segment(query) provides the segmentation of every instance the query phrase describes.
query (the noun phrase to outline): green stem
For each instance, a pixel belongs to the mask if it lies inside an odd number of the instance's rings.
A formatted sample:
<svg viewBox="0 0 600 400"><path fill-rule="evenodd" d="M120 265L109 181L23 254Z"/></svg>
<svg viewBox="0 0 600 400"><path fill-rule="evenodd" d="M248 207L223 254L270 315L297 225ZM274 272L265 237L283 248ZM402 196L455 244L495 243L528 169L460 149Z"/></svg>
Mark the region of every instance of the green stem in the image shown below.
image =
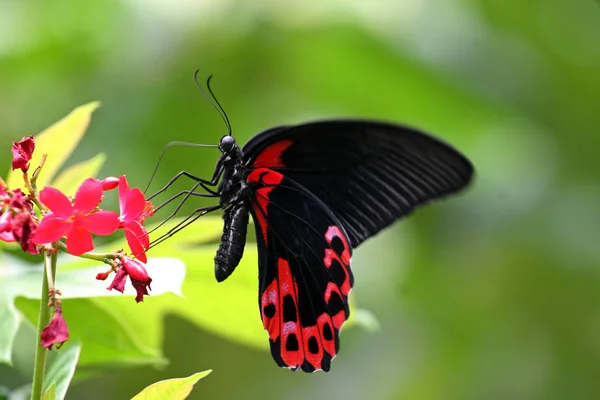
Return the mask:
<svg viewBox="0 0 600 400"><path fill-rule="evenodd" d="M85 253L78 256L78 257L88 259L99 261L107 264L112 265L112 260L117 258L114 253ZM61 249L67 251L67 246L61 240L57 242Z"/></svg>
<svg viewBox="0 0 600 400"><path fill-rule="evenodd" d="M41 399L44 381L45 367L47 353L47 349L41 345L41 335L42 331L48 324L50 320L49 293L48 271L50 271L50 275L53 284L55 278L57 258L56 252L47 252L44 259L44 270L39 314L37 328L37 345L35 357L34 372L31 399L36 400Z"/></svg>

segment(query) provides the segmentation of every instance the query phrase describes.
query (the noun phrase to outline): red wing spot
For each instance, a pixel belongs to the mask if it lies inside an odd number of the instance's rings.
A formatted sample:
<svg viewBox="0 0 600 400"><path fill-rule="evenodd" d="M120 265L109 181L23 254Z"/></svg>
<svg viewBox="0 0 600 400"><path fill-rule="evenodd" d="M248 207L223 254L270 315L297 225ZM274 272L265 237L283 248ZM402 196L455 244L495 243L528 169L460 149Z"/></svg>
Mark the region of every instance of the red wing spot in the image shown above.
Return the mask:
<svg viewBox="0 0 600 400"><path fill-rule="evenodd" d="M267 186L256 189L256 193L255 198L257 202L252 205L259 227L260 226L265 245L268 247L267 233L268 227L267 223L269 198L271 192L274 188L274 186ZM274 171L264 168L258 168L250 173L247 178L247 182L256 183L260 182L265 185L278 185L283 180L284 176Z"/></svg>
<svg viewBox="0 0 600 400"><path fill-rule="evenodd" d="M319 343L319 336L318 326L312 326L308 327L304 327L303 330L304 347L307 352L305 355L308 362L316 369L321 369L321 364L323 356L323 351L321 343Z"/></svg>
<svg viewBox="0 0 600 400"><path fill-rule="evenodd" d="M279 337L280 333L279 311L278 308L279 301L277 280L275 278L261 295L261 314L264 328L268 331L270 339L274 341ZM271 308L274 308L273 316L269 316Z"/></svg>
<svg viewBox="0 0 600 400"><path fill-rule="evenodd" d="M340 290L337 285L333 282L328 282L324 296L325 301L328 305L330 300L332 292L336 292L339 296L340 298L342 297L340 291Z"/></svg>
<svg viewBox="0 0 600 400"><path fill-rule="evenodd" d="M320 315L317 320L317 324L318 328L321 333L322 341L323 339L322 346L325 351L333 357L336 355L335 344L332 326L332 322L331 317L326 312Z"/></svg>
<svg viewBox="0 0 600 400"><path fill-rule="evenodd" d="M347 318L345 314L344 310L342 310L332 317L333 324L335 328L339 330L342 325L343 325Z"/></svg>
<svg viewBox="0 0 600 400"><path fill-rule="evenodd" d="M351 258L348 243L344 233L336 226L330 226L325 234L326 241L331 245L334 238L338 238L343 243L343 249L341 253L341 257L332 249L326 249L325 252L324 262L327 268L331 267L333 260L337 260L342 267L345 277L340 289L345 296L348 296L351 286L349 267Z"/></svg>
<svg viewBox="0 0 600 400"><path fill-rule="evenodd" d="M345 265L349 265L351 256L350 251L347 240L345 234L341 231L339 227L335 226L330 226L327 231L325 235L327 241L330 245L335 237L339 238L343 244L343 250L341 255L343 264Z"/></svg>
<svg viewBox="0 0 600 400"><path fill-rule="evenodd" d="M252 167L257 168L262 167L273 168L277 168L284 167L283 163L281 159L282 153L293 144L293 140L287 139L272 144L268 146L264 149L262 151L252 164Z"/></svg>
<svg viewBox="0 0 600 400"><path fill-rule="evenodd" d="M304 343L298 340L301 336L301 327L299 323L292 321L282 323L281 334L281 357L283 361L288 367L295 368L300 367L304 360ZM284 300L288 295L291 300L295 310L295 321L299 321L298 312L298 301L295 289L296 284L291 273L288 261L280 257L277 262L279 285L279 297L278 302L279 320L283 322L283 308Z"/></svg>

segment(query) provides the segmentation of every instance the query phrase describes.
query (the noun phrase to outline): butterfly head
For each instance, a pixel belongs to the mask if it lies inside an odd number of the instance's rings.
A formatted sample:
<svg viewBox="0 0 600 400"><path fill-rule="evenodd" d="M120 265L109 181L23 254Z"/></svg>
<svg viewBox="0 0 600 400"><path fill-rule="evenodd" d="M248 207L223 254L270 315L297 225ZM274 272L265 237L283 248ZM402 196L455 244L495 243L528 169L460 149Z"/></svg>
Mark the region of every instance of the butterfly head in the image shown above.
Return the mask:
<svg viewBox="0 0 600 400"><path fill-rule="evenodd" d="M235 146L235 138L229 135L226 135L221 138L219 145L219 150L220 148L221 152L225 154L230 152Z"/></svg>

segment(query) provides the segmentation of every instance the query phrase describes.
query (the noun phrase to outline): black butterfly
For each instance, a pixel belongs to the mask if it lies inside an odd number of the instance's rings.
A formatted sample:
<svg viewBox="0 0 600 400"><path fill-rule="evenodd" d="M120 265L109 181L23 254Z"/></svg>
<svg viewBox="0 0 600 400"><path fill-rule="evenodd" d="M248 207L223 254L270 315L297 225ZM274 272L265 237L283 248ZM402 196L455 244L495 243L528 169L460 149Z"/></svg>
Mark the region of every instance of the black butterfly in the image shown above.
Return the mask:
<svg viewBox="0 0 600 400"><path fill-rule="evenodd" d="M243 255L250 213L255 223L259 260L259 305L263 326L268 332L272 356L279 366L311 372L318 370L327 371L339 348L339 330L349 316L348 296L354 282L350 266L352 249L422 204L456 192L468 184L474 172L472 164L455 149L433 137L414 129L394 124L360 120L330 120L269 129L255 136L241 149L230 134L222 137L218 146L221 152L212 179L207 181L183 171L170 182L183 174L192 178L210 193L200 195L220 198L220 205L198 209L189 223L208 212L223 208L224 230L215 259L215 275L219 282L225 280L235 269ZM230 130L226 115L222 113Z"/></svg>

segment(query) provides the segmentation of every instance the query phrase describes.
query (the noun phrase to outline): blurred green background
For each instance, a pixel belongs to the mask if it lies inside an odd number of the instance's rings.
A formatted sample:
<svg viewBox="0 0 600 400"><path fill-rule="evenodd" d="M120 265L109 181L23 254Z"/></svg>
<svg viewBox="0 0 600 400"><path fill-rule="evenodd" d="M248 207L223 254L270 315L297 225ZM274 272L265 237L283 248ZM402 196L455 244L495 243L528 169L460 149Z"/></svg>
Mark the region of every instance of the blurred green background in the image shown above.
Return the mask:
<svg viewBox="0 0 600 400"><path fill-rule="evenodd" d="M117 366L73 384L67 399L126 399L156 380L187 375L210 368L215 372L199 382L191 398L304 399L596 399L600 391L600 212L599 156L600 138L600 5L594 1L520 0L293 1L177 0L70 1L0 1L0 150L0 165L10 165L10 142L42 130L78 105L97 99L103 102L71 164L105 151L109 158L100 176L127 174L132 185L145 186L162 147L171 139L214 144L226 131L216 111L202 97L191 77L197 67L203 76L214 73L213 88L229 116L240 144L267 127L329 117L368 117L416 125L449 141L472 159L478 171L474 185L460 196L425 208L358 248L353 259L356 284L352 295L359 305L374 312L382 328L376 334L350 327L341 334L342 348L329 373L306 374L279 369L266 351L249 348L208 332L179 316L166 315L162 350L171 363L163 367ZM209 177L219 152L209 149L177 148L169 151L157 175L157 186L182 169ZM212 304L196 304L197 308L217 309L229 299L217 296ZM211 263L192 267L213 269Z"/></svg>

